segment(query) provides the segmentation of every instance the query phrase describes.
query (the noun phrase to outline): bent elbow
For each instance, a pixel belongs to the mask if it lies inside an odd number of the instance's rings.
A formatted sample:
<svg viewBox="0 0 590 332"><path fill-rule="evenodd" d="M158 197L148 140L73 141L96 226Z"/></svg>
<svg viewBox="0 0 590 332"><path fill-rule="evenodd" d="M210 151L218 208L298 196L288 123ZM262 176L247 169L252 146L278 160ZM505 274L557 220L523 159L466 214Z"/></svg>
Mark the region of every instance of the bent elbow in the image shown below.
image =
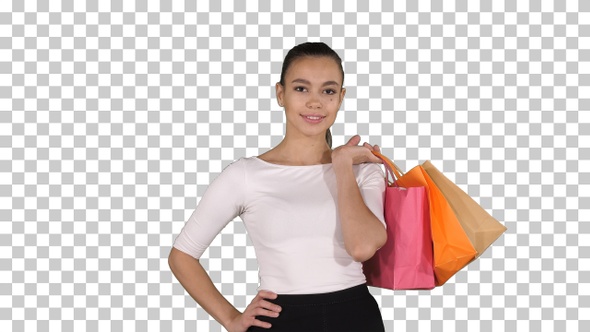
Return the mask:
<svg viewBox="0 0 590 332"><path fill-rule="evenodd" d="M194 259L194 258L183 252L173 247L170 252L169 256L168 257L168 264L170 268L170 270L174 273L176 269L177 269L181 266L188 261L190 261L190 258ZM198 262L198 259L195 260Z"/></svg>
<svg viewBox="0 0 590 332"><path fill-rule="evenodd" d="M378 238L372 243L368 243L356 245L354 248L347 250L352 259L357 262L364 262L370 259L376 252L379 249L385 245L387 238L387 234L384 230L384 232L380 233Z"/></svg>
<svg viewBox="0 0 590 332"><path fill-rule="evenodd" d="M175 268L176 268L177 256L175 252L175 249L173 248L170 253L168 257L168 265L171 271L174 272Z"/></svg>
<svg viewBox="0 0 590 332"><path fill-rule="evenodd" d="M376 242L377 248L374 250L376 251L385 245L388 239L387 232L384 228L383 232L381 232L379 237L377 241Z"/></svg>
<svg viewBox="0 0 590 332"><path fill-rule="evenodd" d="M359 246L356 248L352 249L349 253L353 260L357 262L364 262L368 260L375 254L376 250L377 249L370 246Z"/></svg>

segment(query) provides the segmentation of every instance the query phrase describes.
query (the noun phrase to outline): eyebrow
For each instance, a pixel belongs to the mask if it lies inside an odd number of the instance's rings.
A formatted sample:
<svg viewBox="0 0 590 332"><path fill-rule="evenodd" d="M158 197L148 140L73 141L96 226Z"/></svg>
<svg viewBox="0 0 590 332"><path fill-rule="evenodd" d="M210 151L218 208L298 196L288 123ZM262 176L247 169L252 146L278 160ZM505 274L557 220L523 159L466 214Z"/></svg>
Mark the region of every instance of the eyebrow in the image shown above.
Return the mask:
<svg viewBox="0 0 590 332"><path fill-rule="evenodd" d="M292 81L291 83L300 83L309 85L311 84L308 80L302 79L299 78ZM329 86L334 85L338 86L340 84L335 81L327 81L323 83L322 86Z"/></svg>

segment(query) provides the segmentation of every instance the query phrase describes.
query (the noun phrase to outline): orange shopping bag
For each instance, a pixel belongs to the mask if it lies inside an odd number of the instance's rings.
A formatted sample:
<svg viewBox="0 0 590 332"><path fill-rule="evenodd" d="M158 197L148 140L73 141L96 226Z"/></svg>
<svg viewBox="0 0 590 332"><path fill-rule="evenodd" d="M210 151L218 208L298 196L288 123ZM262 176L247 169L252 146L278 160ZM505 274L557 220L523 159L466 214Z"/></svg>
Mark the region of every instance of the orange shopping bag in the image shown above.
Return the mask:
<svg viewBox="0 0 590 332"><path fill-rule="evenodd" d="M484 251L506 231L506 227L499 222L466 193L449 179L433 165L430 161L426 161L422 166L429 176L436 184L449 203L461 225L477 252L476 258L482 255Z"/></svg>
<svg viewBox="0 0 590 332"><path fill-rule="evenodd" d="M396 183L403 187L426 187L428 192L430 207L431 228L434 254L434 270L436 281L436 286L441 286L456 273L474 259L477 253L470 241L445 197L423 168L422 166L418 165L406 173L398 177ZM390 167L395 170L400 171L398 167L392 163ZM381 157L382 155L374 152L377 156Z"/></svg>

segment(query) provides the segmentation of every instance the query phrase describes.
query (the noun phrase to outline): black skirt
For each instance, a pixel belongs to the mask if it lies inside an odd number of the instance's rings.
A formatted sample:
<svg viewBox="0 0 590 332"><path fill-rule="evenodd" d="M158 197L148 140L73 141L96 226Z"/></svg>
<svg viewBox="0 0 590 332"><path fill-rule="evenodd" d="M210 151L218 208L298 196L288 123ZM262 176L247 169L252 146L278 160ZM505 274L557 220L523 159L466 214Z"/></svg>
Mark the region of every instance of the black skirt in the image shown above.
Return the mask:
<svg viewBox="0 0 590 332"><path fill-rule="evenodd" d="M282 307L279 317L256 316L259 320L271 323L273 327L269 329L252 326L248 330L249 332L270 331L298 331L311 332L315 331L328 332L343 332L348 331L361 332L380 332L385 331L380 310L377 303L365 283L357 286L340 291L316 294L292 295L279 295L273 300L267 300Z"/></svg>

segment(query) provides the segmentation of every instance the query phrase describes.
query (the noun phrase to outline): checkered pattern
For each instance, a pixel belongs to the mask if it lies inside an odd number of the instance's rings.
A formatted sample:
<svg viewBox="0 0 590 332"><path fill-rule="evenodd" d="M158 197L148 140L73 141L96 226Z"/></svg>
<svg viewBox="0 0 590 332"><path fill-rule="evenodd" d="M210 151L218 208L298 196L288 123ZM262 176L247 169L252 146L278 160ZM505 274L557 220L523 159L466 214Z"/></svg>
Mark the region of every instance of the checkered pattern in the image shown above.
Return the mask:
<svg viewBox="0 0 590 332"><path fill-rule="evenodd" d="M332 46L344 59L347 96L332 132L337 146L354 134L379 145L405 169L429 159L509 228L507 232L481 257L441 287L431 291L391 291L370 288L380 305L388 331L590 331L590 292L590 1L569 1L331 1L223 1L15 1L0 1L0 327L4 331L222 331L222 327L192 300L171 274L166 261L171 245L210 182L235 158L260 154L282 140L284 117L273 96L285 52L299 42L322 40ZM241 221L229 223L201 260L222 293L240 310L254 297L258 281L256 258Z"/></svg>

